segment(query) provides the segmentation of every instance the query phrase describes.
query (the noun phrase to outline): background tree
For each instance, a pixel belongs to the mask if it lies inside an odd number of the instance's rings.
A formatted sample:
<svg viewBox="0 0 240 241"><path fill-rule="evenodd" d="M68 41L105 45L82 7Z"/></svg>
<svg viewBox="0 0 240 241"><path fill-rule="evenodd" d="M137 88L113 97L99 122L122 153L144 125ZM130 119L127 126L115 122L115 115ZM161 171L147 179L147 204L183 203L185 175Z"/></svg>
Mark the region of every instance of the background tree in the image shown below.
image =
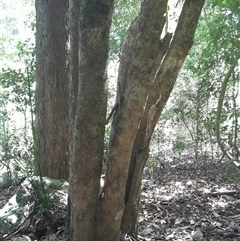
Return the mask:
<svg viewBox="0 0 240 241"><path fill-rule="evenodd" d="M195 159L197 161L199 156L211 154L212 160L218 152L222 158L222 154L232 160L238 160L239 139L238 138L239 107L237 99L239 86L239 71L238 67L239 51L239 17L238 13L240 8L239 1L217 1L207 2L202 18L200 20L196 34L194 47L191 50L180 76L171 101L166 111L172 110L175 120L174 125L183 131L176 137L175 146L182 144L182 149L188 150L189 143L194 147ZM225 85L225 95L221 94ZM218 150L217 141L222 150ZM179 90L181 94L178 96ZM219 105L220 101L223 104Z"/></svg>
<svg viewBox="0 0 240 241"><path fill-rule="evenodd" d="M36 56L36 90L35 95L36 115L35 119L36 127L36 136L40 163L43 176L68 179L68 83L68 56L67 52L68 32L67 26L68 20L68 0L63 1L35 1L36 9L36 47L37 51Z"/></svg>

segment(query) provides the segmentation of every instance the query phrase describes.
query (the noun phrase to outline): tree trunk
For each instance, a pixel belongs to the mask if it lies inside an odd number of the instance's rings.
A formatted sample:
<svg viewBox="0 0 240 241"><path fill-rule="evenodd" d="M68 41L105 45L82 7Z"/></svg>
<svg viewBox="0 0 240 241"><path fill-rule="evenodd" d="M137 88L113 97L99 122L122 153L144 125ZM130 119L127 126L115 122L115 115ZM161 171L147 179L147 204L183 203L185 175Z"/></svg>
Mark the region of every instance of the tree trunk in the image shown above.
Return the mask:
<svg viewBox="0 0 240 241"><path fill-rule="evenodd" d="M164 38L160 40L166 21L168 0L144 0L139 15L129 28L123 44L119 70L116 103L116 107L111 128L105 185L100 193L100 181L103 157L107 102L106 70L109 48L109 31L112 17L113 5L114 0L70 0L70 80L68 81L67 45L68 41L67 23L68 19L68 0L36 1L37 21L36 43L37 53L36 114L36 131L38 151L43 175L55 178L68 178L68 148L69 150L69 197L70 219L70 241L118 241L122 233L127 233L137 238L136 226L143 168L148 157L149 144L153 131L172 90L179 72L193 42L193 38L199 16L205 0L185 0L181 15L174 35L167 33Z"/></svg>
<svg viewBox="0 0 240 241"><path fill-rule="evenodd" d="M71 51L70 64L71 68L70 79L70 118L72 118L70 125L70 183L69 194L70 216L70 241L85 241L102 240L95 237L96 219L100 188L100 181L104 144L104 137L106 117L107 101L106 70L106 66L109 49L109 31L112 17L113 1L109 0L84 0L80 1L74 0L70 0L70 27Z"/></svg>
<svg viewBox="0 0 240 241"><path fill-rule="evenodd" d="M117 100L118 107L114 115L110 137L109 150L107 166L106 180L104 190L104 196L101 205L101 227L102 231L101 240L118 240L122 217L125 205L125 197L126 185L128 174L129 163L134 142L137 134L139 122L143 113L146 100L154 75L157 70L162 57L162 44L159 39L165 23L164 13L167 7L167 0L161 1L146 0L142 5L141 11L138 17L131 26L126 36L122 49L122 53L119 70ZM108 230L107 234L104 230ZM116 205L111 205L113 203Z"/></svg>
<svg viewBox="0 0 240 241"><path fill-rule="evenodd" d="M54 178L68 179L68 71L67 50L68 33L67 29L68 17L68 1L64 0L60 1L56 0L47 1L35 1L36 11L36 90L35 94L36 114L35 128L36 132L37 145L42 175Z"/></svg>
<svg viewBox="0 0 240 241"><path fill-rule="evenodd" d="M165 105L169 97L177 78L179 72L191 46L192 46L194 35L198 21L204 2L204 0L199 1L196 3L189 0L185 2L180 16L175 34L169 48L165 47L161 51L166 54L164 59L160 65L158 71L155 76L152 86L149 90L148 98L146 100L145 108L139 126L137 135L134 141L133 149L130 162L128 180L125 199L126 201L126 205L122 219L121 230L123 233L127 233L136 237L136 228L138 208L142 176L143 168L148 157L149 147L150 140L155 127ZM168 39L168 35L166 35L165 39Z"/></svg>
<svg viewBox="0 0 240 241"><path fill-rule="evenodd" d="M235 158L226 150L221 138L220 128L221 118L222 109L224 98L228 83L231 77L231 76L234 72L234 70L238 63L238 61L240 58L240 52L237 52L236 57L232 60L232 64L230 66L228 71L225 76L221 85L221 90L219 94L217 110L216 117L216 125L215 123L216 134L218 145L225 156L231 161L238 161L233 159Z"/></svg>

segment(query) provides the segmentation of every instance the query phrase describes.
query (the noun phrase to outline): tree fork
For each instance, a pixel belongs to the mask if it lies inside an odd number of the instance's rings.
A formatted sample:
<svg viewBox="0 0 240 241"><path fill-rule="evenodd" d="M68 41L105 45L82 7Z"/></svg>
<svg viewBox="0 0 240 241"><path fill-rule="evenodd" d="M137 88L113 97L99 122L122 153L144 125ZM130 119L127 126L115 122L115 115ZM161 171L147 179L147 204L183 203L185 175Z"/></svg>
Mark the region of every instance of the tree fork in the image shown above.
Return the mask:
<svg viewBox="0 0 240 241"><path fill-rule="evenodd" d="M139 15L130 27L126 36L122 49L122 53L119 70L118 81L117 100L124 96L120 106L114 115L111 130L109 145L109 154L107 160L107 168L105 185L104 196L101 200L100 210L101 226L98 230L99 236L99 240L112 241L120 240L120 231L121 221L125 205L125 193L129 164L132 148L137 132L139 122L142 114L148 91L152 81L152 69L156 72L159 66L160 53L161 49L160 36L165 23L164 13L167 5L167 0L159 1L146 0L144 1Z"/></svg>
<svg viewBox="0 0 240 241"><path fill-rule="evenodd" d="M136 210L138 207L139 200L137 200L140 195L139 192L135 197L131 196L131 189L137 190L137 186L140 193L140 185L143 167L141 166L145 164L148 153L141 153L149 151L146 145L150 144L146 142L146 138L150 140L152 134L159 118L172 90L177 78L179 72L193 42L193 39L196 28L205 0L201 0L196 3L195 1L187 0L184 4L178 23L177 28L169 49L155 77L154 82L150 91L145 108L137 136L134 145L130 165L131 170L129 171L128 184L131 187L126 195L127 208L123 215L122 223L121 227L123 232L128 231L128 234L136 236L135 227L137 221ZM152 121L151 129L148 128L148 119L151 109L155 105L157 108L154 115ZM129 215L133 217L124 217ZM161 100L159 100L160 94L161 96ZM142 149L143 145L146 148ZM159 101L157 106L155 104ZM140 167L137 166L141 163Z"/></svg>

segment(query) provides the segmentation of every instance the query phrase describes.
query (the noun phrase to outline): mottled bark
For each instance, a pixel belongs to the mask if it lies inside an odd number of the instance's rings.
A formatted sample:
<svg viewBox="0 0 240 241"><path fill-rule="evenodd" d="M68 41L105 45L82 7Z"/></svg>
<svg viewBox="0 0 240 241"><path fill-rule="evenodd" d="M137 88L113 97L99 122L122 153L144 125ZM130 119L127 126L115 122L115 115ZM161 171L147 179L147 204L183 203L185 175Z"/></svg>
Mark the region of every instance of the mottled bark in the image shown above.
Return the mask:
<svg viewBox="0 0 240 241"><path fill-rule="evenodd" d="M167 0L144 0L139 15L129 28L123 45L118 78L118 86L115 112L112 124L107 161L107 169L105 185L100 196L100 179L102 167L107 100L106 73L106 66L109 49L109 30L112 16L113 0L70 0L70 81L68 81L67 47L68 35L67 31L68 1L36 1L37 19L36 46L37 50L36 116L36 131L39 156L43 175L55 178L68 178L68 148L69 146L70 174L69 180L70 236L70 241L91 241L95 240L104 241L119 241L121 232L137 237L136 227L142 175L144 166L148 156L150 140L158 119L168 99L183 63L193 42L193 37L204 0L186 0L174 36L167 33L164 39L160 39L165 23L166 18ZM68 115L70 122L68 131ZM68 146L68 135L70 140Z"/></svg>
<svg viewBox="0 0 240 241"><path fill-rule="evenodd" d="M67 50L68 32L67 28L68 18L68 1L64 0L60 1L56 0L47 1L48 0L36 1L36 90L35 94L36 112L36 133L37 145L42 175L54 178L68 179L68 73Z"/></svg>
<svg viewBox="0 0 240 241"><path fill-rule="evenodd" d="M111 21L113 5L113 1L109 0L84 0L80 1L70 0L71 10L70 22L71 30L70 34L72 41L78 41L78 44L71 43L71 52L70 65L72 70L71 75L70 95L71 99L70 116L73 119L70 125L70 133L71 137L70 148L70 184L69 193L70 215L70 241L86 241L101 240L95 236L96 225L99 223L96 219L97 210L99 201L100 181L104 144L104 137L106 116L107 100L106 71L106 66L109 49L109 32ZM78 25L77 19L79 18L80 24ZM79 72L77 72L77 64L79 67ZM75 89L77 87L77 97ZM78 8L75 11L74 7Z"/></svg>
<svg viewBox="0 0 240 241"><path fill-rule="evenodd" d="M125 206L124 213L122 218L121 227L121 232L129 234L137 239L137 226L138 206L138 202L140 194L141 187L142 173L144 166L145 162L138 160L137 162L137 157L143 160L143 159L147 160L148 156L148 146L145 146L146 150L143 152L142 148L146 134L147 115L143 115L138 129L131 154L126 187L125 196ZM173 34L167 33L162 42L160 53L160 60L157 64L161 63L162 60L168 50L170 41ZM156 73L154 70L152 73L152 78L153 80ZM146 109L150 110L148 106L145 106L144 113L147 113ZM138 156L140 149L143 155ZM137 166L136 163L140 163ZM132 185L135 184L136 186ZM142 156L145 155L145 157Z"/></svg>
<svg viewBox="0 0 240 241"><path fill-rule="evenodd" d="M160 40L160 36L165 23L164 13L167 5L167 0L163 1L157 1L147 0L142 5L141 11L138 17L131 26L126 36L122 49L122 53L119 70L118 83L117 103L120 105L114 115L110 139L106 179L104 190L104 197L101 204L101 224L103 240L118 240L122 217L125 205L125 192L130 158L134 141L138 130L138 125L141 118L148 93L154 77L152 73L156 73L162 57L162 47L163 43ZM107 234L104 230L108 230Z"/></svg>
<svg viewBox="0 0 240 241"><path fill-rule="evenodd" d="M122 221L122 231L131 235L136 235L136 228L139 198L143 168L148 157L150 139L158 120L174 86L179 72L191 46L192 46L194 35L198 21L204 2L204 0L198 1L197 3L190 0L186 0L184 4L173 39L168 49L165 49L166 53L165 57L159 67L158 71L155 76L153 84L149 90L149 94L146 102L145 107L134 144L130 162L128 182L126 196L126 206Z"/></svg>

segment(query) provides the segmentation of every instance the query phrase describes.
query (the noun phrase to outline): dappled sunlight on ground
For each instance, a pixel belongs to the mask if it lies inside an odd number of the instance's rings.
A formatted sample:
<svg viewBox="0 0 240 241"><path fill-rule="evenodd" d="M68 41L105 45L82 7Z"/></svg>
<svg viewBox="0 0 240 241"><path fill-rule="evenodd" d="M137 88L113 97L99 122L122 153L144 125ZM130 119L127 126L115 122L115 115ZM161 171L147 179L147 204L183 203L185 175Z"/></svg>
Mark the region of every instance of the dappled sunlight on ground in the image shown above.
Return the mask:
<svg viewBox="0 0 240 241"><path fill-rule="evenodd" d="M155 165L158 167L146 166L142 183L142 191L140 204L139 223L139 241L162 240L168 240L172 241L179 240L200 240L204 241L233 240L240 240L240 189L238 181L234 182L231 178L227 179L222 168L223 165L217 161L212 161L206 157L197 163L185 158L179 158L177 162L165 162L164 165ZM32 217L36 225L31 225L24 232L18 230L17 234L11 234L9 240L13 240L17 235L29 237L33 240L36 235L41 235L35 231L44 230L43 235L47 238L42 237L41 240L46 240L50 237L54 240L68 240L67 231L64 223L66 212L64 205L59 205L54 208L54 215L58 225L57 232L54 232L45 227L45 221L38 215ZM2 208L13 195L16 191L21 189L19 185L14 187L0 188L0 208ZM67 188L54 192L64 199L66 205L67 195ZM49 186L49 180L45 181ZM25 180L22 184L26 183Z"/></svg>
<svg viewBox="0 0 240 241"><path fill-rule="evenodd" d="M146 168L142 189L141 210L139 217L139 232L141 240L222 240L240 240L240 211L239 188L238 182L234 182L230 179L226 179L221 163L209 160L206 158L196 165L192 162L179 159L177 165L173 163L166 163L159 169L155 169L154 173Z"/></svg>

